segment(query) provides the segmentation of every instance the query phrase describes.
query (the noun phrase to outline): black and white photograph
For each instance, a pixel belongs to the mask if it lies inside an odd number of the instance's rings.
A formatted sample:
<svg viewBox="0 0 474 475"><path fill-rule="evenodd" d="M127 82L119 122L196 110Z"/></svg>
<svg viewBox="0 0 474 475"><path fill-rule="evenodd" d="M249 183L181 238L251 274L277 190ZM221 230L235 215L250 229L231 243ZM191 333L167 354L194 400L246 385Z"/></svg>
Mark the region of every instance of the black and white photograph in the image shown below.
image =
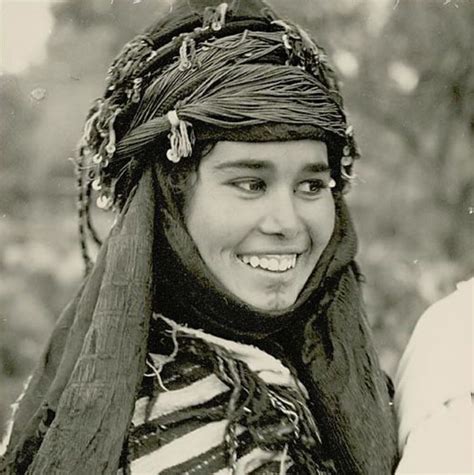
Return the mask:
<svg viewBox="0 0 474 475"><path fill-rule="evenodd" d="M468 475L474 473L474 357L474 0L0 0L0 475L39 474L286 475Z"/></svg>

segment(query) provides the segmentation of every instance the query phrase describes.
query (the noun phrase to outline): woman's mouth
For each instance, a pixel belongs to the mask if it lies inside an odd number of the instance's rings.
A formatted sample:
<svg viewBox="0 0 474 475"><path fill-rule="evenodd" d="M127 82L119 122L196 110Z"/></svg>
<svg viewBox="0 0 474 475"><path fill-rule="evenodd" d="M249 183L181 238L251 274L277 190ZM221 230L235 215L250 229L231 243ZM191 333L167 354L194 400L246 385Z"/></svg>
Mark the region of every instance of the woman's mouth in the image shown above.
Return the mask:
<svg viewBox="0 0 474 475"><path fill-rule="evenodd" d="M253 268L258 268L272 272L285 272L292 269L296 266L296 261L299 254L270 254L258 255L246 254L237 256L243 263Z"/></svg>

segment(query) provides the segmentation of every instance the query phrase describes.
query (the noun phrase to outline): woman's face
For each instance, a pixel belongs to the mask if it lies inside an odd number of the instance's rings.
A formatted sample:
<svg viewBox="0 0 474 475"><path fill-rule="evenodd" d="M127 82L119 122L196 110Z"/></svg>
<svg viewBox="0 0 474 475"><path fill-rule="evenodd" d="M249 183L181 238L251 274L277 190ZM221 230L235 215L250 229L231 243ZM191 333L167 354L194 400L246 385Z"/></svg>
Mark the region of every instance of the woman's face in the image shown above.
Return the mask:
<svg viewBox="0 0 474 475"><path fill-rule="evenodd" d="M201 160L194 185L186 200L185 219L188 230L207 266L224 287L247 304L265 311L283 310L294 303L314 268L333 231L335 216L334 201L329 187L330 177L326 147L324 143L312 140L255 143L245 142L218 142L211 152Z"/></svg>

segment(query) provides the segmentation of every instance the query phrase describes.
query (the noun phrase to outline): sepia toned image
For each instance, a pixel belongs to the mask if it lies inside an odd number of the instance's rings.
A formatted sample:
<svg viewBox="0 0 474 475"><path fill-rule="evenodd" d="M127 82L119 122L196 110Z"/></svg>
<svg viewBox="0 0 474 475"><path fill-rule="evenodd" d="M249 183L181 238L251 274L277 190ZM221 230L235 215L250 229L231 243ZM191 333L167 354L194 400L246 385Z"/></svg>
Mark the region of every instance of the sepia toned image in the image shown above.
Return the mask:
<svg viewBox="0 0 474 475"><path fill-rule="evenodd" d="M472 474L473 423L474 191L474 65L472 58L474 3L469 0L229 0L0 0L0 473L245 474Z"/></svg>

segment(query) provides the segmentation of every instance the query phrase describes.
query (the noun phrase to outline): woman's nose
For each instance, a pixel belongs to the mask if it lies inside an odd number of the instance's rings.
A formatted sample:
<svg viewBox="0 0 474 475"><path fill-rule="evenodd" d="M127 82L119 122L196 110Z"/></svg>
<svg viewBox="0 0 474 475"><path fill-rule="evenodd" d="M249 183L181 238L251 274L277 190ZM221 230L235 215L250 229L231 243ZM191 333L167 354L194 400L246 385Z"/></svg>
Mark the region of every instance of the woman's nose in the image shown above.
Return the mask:
<svg viewBox="0 0 474 475"><path fill-rule="evenodd" d="M277 235L289 239L295 238L299 233L302 228L302 221L297 209L293 194L285 191L284 192L276 193L268 197L267 201L260 224L260 229L262 233L270 235Z"/></svg>

